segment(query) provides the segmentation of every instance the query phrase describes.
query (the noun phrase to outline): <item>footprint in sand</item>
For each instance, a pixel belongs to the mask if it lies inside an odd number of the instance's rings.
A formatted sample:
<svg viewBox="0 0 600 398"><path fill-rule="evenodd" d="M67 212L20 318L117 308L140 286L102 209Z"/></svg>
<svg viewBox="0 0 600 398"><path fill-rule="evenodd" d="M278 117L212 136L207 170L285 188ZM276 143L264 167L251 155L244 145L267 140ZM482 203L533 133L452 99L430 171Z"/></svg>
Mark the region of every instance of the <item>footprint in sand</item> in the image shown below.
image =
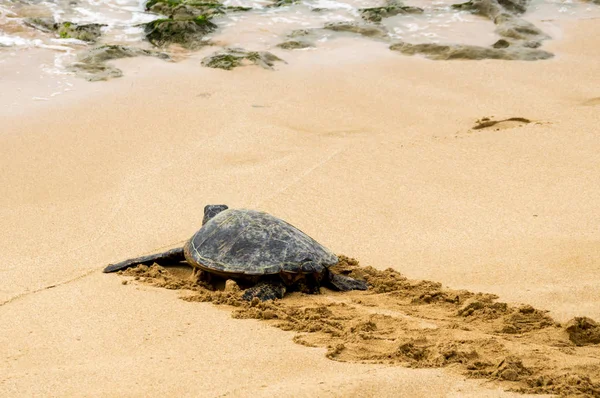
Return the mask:
<svg viewBox="0 0 600 398"><path fill-rule="evenodd" d="M489 129L500 130L509 129L523 126L523 125L531 123L532 121L526 118L520 117L514 117L506 119L500 120L494 120L489 117L484 117L484 118L477 120L475 126L472 127L473 130Z"/></svg>

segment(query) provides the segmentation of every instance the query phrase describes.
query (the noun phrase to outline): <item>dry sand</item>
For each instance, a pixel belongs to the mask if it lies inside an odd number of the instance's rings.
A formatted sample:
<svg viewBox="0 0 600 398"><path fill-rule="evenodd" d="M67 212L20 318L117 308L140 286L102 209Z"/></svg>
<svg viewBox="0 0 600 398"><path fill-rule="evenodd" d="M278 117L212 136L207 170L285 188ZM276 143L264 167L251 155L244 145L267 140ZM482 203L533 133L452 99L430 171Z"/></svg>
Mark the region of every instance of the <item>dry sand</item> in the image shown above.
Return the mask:
<svg viewBox="0 0 600 398"><path fill-rule="evenodd" d="M326 348L295 345L296 332L281 330L258 320L239 320L212 304L181 301L175 292L142 285L122 285L119 277L99 273L105 264L171 246L188 238L200 226L203 206L209 202L262 209L287 220L338 253L345 253L379 269L393 268L409 278L433 280L451 288L496 294L502 302L531 304L562 324L576 315L600 319L600 205L600 141L598 137L600 50L597 19L565 26L565 39L548 44L559 56L545 62L437 62L403 56L371 46L373 60L359 52L340 51L315 66L311 51L286 56L290 62L273 73L251 67L229 72L200 68L197 58L172 65L155 60L128 60L119 62L127 77L34 105L14 116L4 110L0 146L0 218L2 222L0 253L0 395L5 396L268 396L506 396L504 382L466 379L461 373L442 369L413 369L395 364L365 364L333 361L325 357ZM485 128L472 129L485 116L502 123ZM2 96L3 105L20 101ZM509 118L529 119L522 123Z"/></svg>

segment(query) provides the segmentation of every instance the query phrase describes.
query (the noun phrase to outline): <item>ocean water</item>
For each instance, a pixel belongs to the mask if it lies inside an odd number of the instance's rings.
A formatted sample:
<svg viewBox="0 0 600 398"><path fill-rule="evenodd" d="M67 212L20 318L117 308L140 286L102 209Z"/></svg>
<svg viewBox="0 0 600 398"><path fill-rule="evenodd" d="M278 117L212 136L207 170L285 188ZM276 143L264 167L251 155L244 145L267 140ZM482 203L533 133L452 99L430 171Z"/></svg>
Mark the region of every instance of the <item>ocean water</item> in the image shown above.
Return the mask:
<svg viewBox="0 0 600 398"><path fill-rule="evenodd" d="M141 25L162 17L145 11L145 0L0 0L0 67L18 53L44 50L53 52L53 60L43 69L48 73L60 74L67 73L66 66L74 60L77 53L98 44L123 44L148 49L153 47L145 39ZM213 19L219 28L207 37L219 46L235 46L255 50L268 50L285 40L290 32L297 29L322 28L326 23L347 21L362 22L359 8L383 6L384 0L302 0L294 5L275 8L269 6L272 2L268 0L224 0L224 5L252 7L252 11L231 13ZM455 43L484 45L488 46L500 38L494 32L495 25L487 18L454 9L450 5L463 2L459 0L406 0L403 5L419 7L425 11L421 14L405 14L384 19L381 24L388 29L390 41L401 40L413 43ZM600 18L600 6L583 0L530 0L527 12L521 17L534 23L553 37L559 36L560 32L556 27L561 19ZM96 23L104 24L101 38L97 44L91 44L72 39L62 39L51 33L45 33L26 25L25 20L33 17L51 17L58 22L68 21L79 24ZM335 40L344 33L322 31L316 42L316 47L306 51L319 51L319 43ZM356 40L369 40L357 35Z"/></svg>

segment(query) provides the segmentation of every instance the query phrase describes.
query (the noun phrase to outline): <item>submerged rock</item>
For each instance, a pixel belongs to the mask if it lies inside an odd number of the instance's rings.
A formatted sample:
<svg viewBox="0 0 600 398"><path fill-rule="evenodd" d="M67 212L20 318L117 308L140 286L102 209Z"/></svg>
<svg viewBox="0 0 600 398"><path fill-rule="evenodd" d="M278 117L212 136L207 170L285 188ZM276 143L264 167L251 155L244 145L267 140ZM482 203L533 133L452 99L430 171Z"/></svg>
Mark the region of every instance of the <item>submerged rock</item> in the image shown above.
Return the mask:
<svg viewBox="0 0 600 398"><path fill-rule="evenodd" d="M359 10L362 18L367 21L372 22L380 22L384 18L395 16L401 14L418 14L423 13L423 9L416 7L405 6L397 0L387 0L386 5L381 7L363 8Z"/></svg>
<svg viewBox="0 0 600 398"><path fill-rule="evenodd" d="M302 49L314 47L314 45L308 42L299 40L289 40L284 42L277 45L277 47L284 49L290 50L293 49Z"/></svg>
<svg viewBox="0 0 600 398"><path fill-rule="evenodd" d="M288 37L293 38L298 37L302 37L311 35L313 32L313 30L311 29L297 29L299 30L294 30L288 34Z"/></svg>
<svg viewBox="0 0 600 398"><path fill-rule="evenodd" d="M207 0L207 1L172 0L171 0L151 0L146 3L146 10L155 13L164 15L169 17L175 19L175 15L187 16L188 18L202 15L209 16L213 16L223 14L225 13L225 7L220 2Z"/></svg>
<svg viewBox="0 0 600 398"><path fill-rule="evenodd" d="M499 35L509 39L524 40L542 40L551 38L531 23L522 19L506 13L504 13L497 16L494 20L494 22L497 26L496 31Z"/></svg>
<svg viewBox="0 0 600 398"><path fill-rule="evenodd" d="M146 38L155 46L162 46L174 43L179 44L188 49L196 49L201 47L208 43L204 39L205 35L215 30L218 27L207 17L203 15L187 19L161 19L153 21L145 25Z"/></svg>
<svg viewBox="0 0 600 398"><path fill-rule="evenodd" d="M554 55L542 50L523 47L519 46L503 48L491 48L471 45L451 44L446 45L429 43L425 44L413 44L402 42L391 45L389 49L408 55L420 54L432 60L446 60L463 59L474 60L491 59L514 60L523 60L528 61L548 59Z"/></svg>
<svg viewBox="0 0 600 398"><path fill-rule="evenodd" d="M93 63L100 63L115 59L128 58L139 56L153 56L160 59L169 60L170 58L167 54L159 52L146 50L138 48L119 45L105 45L93 48L81 54L78 58L80 62Z"/></svg>
<svg viewBox="0 0 600 398"><path fill-rule="evenodd" d="M25 18L23 21L25 25L36 29L46 33L56 32L57 28L55 27L56 23L53 18Z"/></svg>
<svg viewBox="0 0 600 398"><path fill-rule="evenodd" d="M189 5L198 8L206 9L209 8L217 8L223 6L221 2L216 0L198 0L200 1L192 0L150 0L145 3L145 7L146 11L154 12L168 10L162 15L170 15L172 9L182 5Z"/></svg>
<svg viewBox="0 0 600 398"><path fill-rule="evenodd" d="M508 40L500 39L491 46L494 48L506 48L510 46L510 42L506 41Z"/></svg>
<svg viewBox="0 0 600 398"><path fill-rule="evenodd" d="M517 14L521 14L525 12L530 1L531 0L498 0L498 3L510 12Z"/></svg>
<svg viewBox="0 0 600 398"><path fill-rule="evenodd" d="M99 81L105 81L114 78L120 77L124 74L121 70L111 65L103 64L90 64L82 62L76 62L67 67L67 70L73 72L77 76L85 79L90 82Z"/></svg>
<svg viewBox="0 0 600 398"><path fill-rule="evenodd" d="M324 27L324 29L340 32L347 32L359 34L363 36L380 38L387 37L388 33L386 29L380 26L372 25L363 25L352 22L336 22L332 23L327 23Z"/></svg>
<svg viewBox="0 0 600 398"><path fill-rule="evenodd" d="M221 2L213 0L196 1L194 0L151 0L146 3L146 10L151 12L168 16L178 13L177 9L185 9L191 14L196 16L201 15L213 16L220 15L230 12L240 12L252 10L252 7L234 6L224 6Z"/></svg>
<svg viewBox="0 0 600 398"><path fill-rule="evenodd" d="M261 66L265 69L273 70L274 62L286 62L269 52L261 52L249 51L239 48L227 48L223 51L218 52L206 57L202 61L202 65L206 67L230 70L236 67L252 64Z"/></svg>
<svg viewBox="0 0 600 398"><path fill-rule="evenodd" d="M289 6L295 4L297 4L301 1L299 0L276 0L271 4L266 7L278 7Z"/></svg>
<svg viewBox="0 0 600 398"><path fill-rule="evenodd" d="M287 40L277 45L277 47L288 50L297 49L314 48L317 40L323 36L323 29L314 28L312 29L300 29L291 31L287 36Z"/></svg>
<svg viewBox="0 0 600 398"><path fill-rule="evenodd" d="M101 28L107 25L99 24L81 24L81 25L70 22L65 22L57 23L51 18L29 18L24 21L25 24L29 26L47 33L55 33L61 38L65 39L70 38L90 42L95 42L101 35Z"/></svg>
<svg viewBox="0 0 600 398"><path fill-rule="evenodd" d="M84 78L89 81L100 81L122 76L122 71L114 66L106 64L107 61L124 58L129 58L139 56L152 56L166 60L171 59L168 55L163 53L145 50L137 48L118 45L103 45L105 46L96 47L82 53L78 56L78 60L67 68L78 76Z"/></svg>
<svg viewBox="0 0 600 398"><path fill-rule="evenodd" d="M543 40L550 37L531 23L517 16L526 11L529 0L472 0L466 3L456 4L451 7L470 11L476 14L488 17L497 26L496 33L508 39L521 40Z"/></svg>
<svg viewBox="0 0 600 398"><path fill-rule="evenodd" d="M533 24L517 16L526 11L530 0L470 0L469 2L453 5L452 8L467 10L479 15L487 17L496 25L495 32L503 38L493 44L493 50L485 52L485 58L512 59L523 59L527 60L536 59L545 59L550 57L552 54L541 50L534 50L541 46L542 41L551 38ZM498 52L494 50L503 50Z"/></svg>
<svg viewBox="0 0 600 398"><path fill-rule="evenodd" d="M72 38L88 42L95 42L101 35L101 28L107 25L97 24L91 24L79 25L67 22L58 25L57 32L60 38Z"/></svg>
<svg viewBox="0 0 600 398"><path fill-rule="evenodd" d="M516 14L521 14L526 11L529 0L471 0L467 2L452 5L452 8L475 12L490 17L491 14L500 12L499 7L501 7L507 11Z"/></svg>

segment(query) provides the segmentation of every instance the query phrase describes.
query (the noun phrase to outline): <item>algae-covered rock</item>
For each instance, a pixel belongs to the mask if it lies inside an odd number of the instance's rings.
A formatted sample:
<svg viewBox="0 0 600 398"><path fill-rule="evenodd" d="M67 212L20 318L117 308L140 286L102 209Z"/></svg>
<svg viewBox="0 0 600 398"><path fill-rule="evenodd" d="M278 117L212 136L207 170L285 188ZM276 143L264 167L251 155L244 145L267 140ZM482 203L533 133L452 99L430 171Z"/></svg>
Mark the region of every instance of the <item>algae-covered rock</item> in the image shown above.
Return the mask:
<svg viewBox="0 0 600 398"><path fill-rule="evenodd" d="M163 53L136 48L118 45L105 45L103 46L95 47L78 55L78 60L67 68L78 76L84 78L89 81L100 81L122 76L122 71L116 67L106 64L107 61L124 58L129 58L139 56L152 56L166 60L171 59L168 55Z"/></svg>
<svg viewBox="0 0 600 398"><path fill-rule="evenodd" d="M88 42L95 42L101 35L101 28L107 25L99 24L91 24L79 25L72 23L68 22L64 22L59 24L58 23L57 32L60 38L72 38Z"/></svg>
<svg viewBox="0 0 600 398"><path fill-rule="evenodd" d="M506 48L510 46L510 42L506 41L508 40L501 39L497 41L491 46L494 48Z"/></svg>
<svg viewBox="0 0 600 398"><path fill-rule="evenodd" d="M271 4L267 6L269 7L282 7L300 3L300 0L276 0Z"/></svg>
<svg viewBox="0 0 600 398"><path fill-rule="evenodd" d="M218 28L208 17L202 15L193 18L185 19L161 19L153 21L145 25L146 38L155 46L162 46L174 43L179 44L188 49L196 49L201 47L206 44L204 36Z"/></svg>
<svg viewBox="0 0 600 398"><path fill-rule="evenodd" d="M405 6L397 0L387 0L386 5L381 7L375 7L358 9L362 18L367 21L372 22L380 22L384 18L395 16L401 14L418 14L423 13L424 9L416 7Z"/></svg>
<svg viewBox="0 0 600 398"><path fill-rule="evenodd" d="M204 36L217 28L216 24L212 22L212 18L230 12L249 11L252 7L225 6L217 0L151 0L146 3L146 7L149 11L167 16L167 18L159 19L145 25L145 31L147 39L156 46L162 46L177 43L188 49L197 49L207 44Z"/></svg>
<svg viewBox="0 0 600 398"><path fill-rule="evenodd" d="M458 9L467 10L480 15L485 16L492 20L496 26L496 33L507 39L531 41L531 40L540 41L550 37L529 22L524 20L516 15L526 12L529 0L472 0L466 3L456 4L451 6Z"/></svg>
<svg viewBox="0 0 600 398"><path fill-rule="evenodd" d="M517 14L521 14L525 12L530 1L531 0L498 0L498 3L508 11Z"/></svg>
<svg viewBox="0 0 600 398"><path fill-rule="evenodd" d="M53 18L23 18L23 23L27 26L31 27L46 33L56 33L58 25Z"/></svg>
<svg viewBox="0 0 600 398"><path fill-rule="evenodd" d="M332 23L327 23L324 27L324 29L340 32L347 32L359 34L368 37L383 38L389 35L386 29L380 26L372 25L359 24L352 22L334 22Z"/></svg>
<svg viewBox="0 0 600 398"><path fill-rule="evenodd" d="M227 48L222 51L218 52L206 57L202 61L202 65L206 67L230 70L239 66L252 65L258 65L266 69L273 70L274 62L286 62L269 52L262 52L248 51L238 48Z"/></svg>
<svg viewBox="0 0 600 398"><path fill-rule="evenodd" d="M51 18L27 18L23 22L29 26L47 33L54 33L58 35L58 37L65 39L70 38L90 42L94 42L102 35L101 28L107 25L100 24L77 24L70 22L65 22L57 23Z"/></svg>
<svg viewBox="0 0 600 398"><path fill-rule="evenodd" d="M496 33L506 38L520 40L542 40L547 39L550 37L531 23L522 19L506 13L504 13L497 16L494 20L494 22L497 26Z"/></svg>
<svg viewBox="0 0 600 398"><path fill-rule="evenodd" d="M146 10L155 13L164 15L173 18L175 14L187 15L189 17L195 17L201 15L211 16L223 14L225 13L225 8L219 1L203 1L181 0L152 0L146 3Z"/></svg>
<svg viewBox="0 0 600 398"><path fill-rule="evenodd" d="M554 55L542 50L523 47L519 46L503 48L491 48L471 45L451 44L446 45L429 43L423 44L413 44L402 42L398 42L389 47L391 50L400 52L406 55L411 55L420 54L432 60L453 60L457 59L476 60L489 59L512 60L523 60L528 61L548 59Z"/></svg>
<svg viewBox="0 0 600 398"><path fill-rule="evenodd" d="M188 20L199 17L211 18L216 15L220 15L224 13L224 11L221 7L201 8L196 7L186 4L182 4L170 9L169 18L175 20Z"/></svg>
<svg viewBox="0 0 600 398"><path fill-rule="evenodd" d="M166 60L170 59L169 55L160 52L147 50L138 48L119 45L105 45L96 47L82 53L78 57L79 62L92 63L102 63L110 60L135 57L140 56L151 56Z"/></svg>
<svg viewBox="0 0 600 398"><path fill-rule="evenodd" d="M470 0L470 1L463 3L456 4L452 5L452 8L461 10L468 11L475 14L480 15L487 17L492 20L498 15L503 12L505 12L505 10L500 4L497 0Z"/></svg>
<svg viewBox="0 0 600 398"><path fill-rule="evenodd" d="M206 0L202 1L194 0L151 0L146 3L146 10L155 13L171 17L175 14L180 13L182 9L189 15L197 16L201 15L212 16L222 15L231 12L242 12L252 10L252 7L234 6L226 6L216 0Z"/></svg>
<svg viewBox="0 0 600 398"><path fill-rule="evenodd" d="M124 74L121 70L113 66L105 64L90 64L82 62L76 62L67 67L67 70L73 72L77 76L85 79L90 82L99 81L104 81L113 78L121 77Z"/></svg>
<svg viewBox="0 0 600 398"><path fill-rule="evenodd" d="M503 9L514 14L521 14L526 11L529 0L471 0L467 2L452 5L452 8L457 9L470 11L484 15L493 18L492 14L499 12Z"/></svg>
<svg viewBox="0 0 600 398"><path fill-rule="evenodd" d="M189 5L200 8L221 7L222 3L216 0L148 0L145 5L146 10L149 11L155 12L157 6L164 8L162 9L170 8L174 8L180 5Z"/></svg>
<svg viewBox="0 0 600 398"><path fill-rule="evenodd" d="M534 25L518 16L526 11L529 0L470 0L469 2L452 5L457 9L467 10L476 14L484 16L490 19L496 26L495 32L503 38L492 45L496 49L509 48L508 53L512 56L526 57L539 55L539 52L532 52L527 49L534 49L540 47L542 41L551 38Z"/></svg>
<svg viewBox="0 0 600 398"><path fill-rule="evenodd" d="M294 30L288 34L288 37L293 38L297 37L301 37L308 36L312 34L312 30L306 29L296 29L298 30Z"/></svg>
<svg viewBox="0 0 600 398"><path fill-rule="evenodd" d="M299 40L288 40L277 45L277 47L284 49L290 50L295 49L302 49L314 47L314 45L308 42Z"/></svg>

